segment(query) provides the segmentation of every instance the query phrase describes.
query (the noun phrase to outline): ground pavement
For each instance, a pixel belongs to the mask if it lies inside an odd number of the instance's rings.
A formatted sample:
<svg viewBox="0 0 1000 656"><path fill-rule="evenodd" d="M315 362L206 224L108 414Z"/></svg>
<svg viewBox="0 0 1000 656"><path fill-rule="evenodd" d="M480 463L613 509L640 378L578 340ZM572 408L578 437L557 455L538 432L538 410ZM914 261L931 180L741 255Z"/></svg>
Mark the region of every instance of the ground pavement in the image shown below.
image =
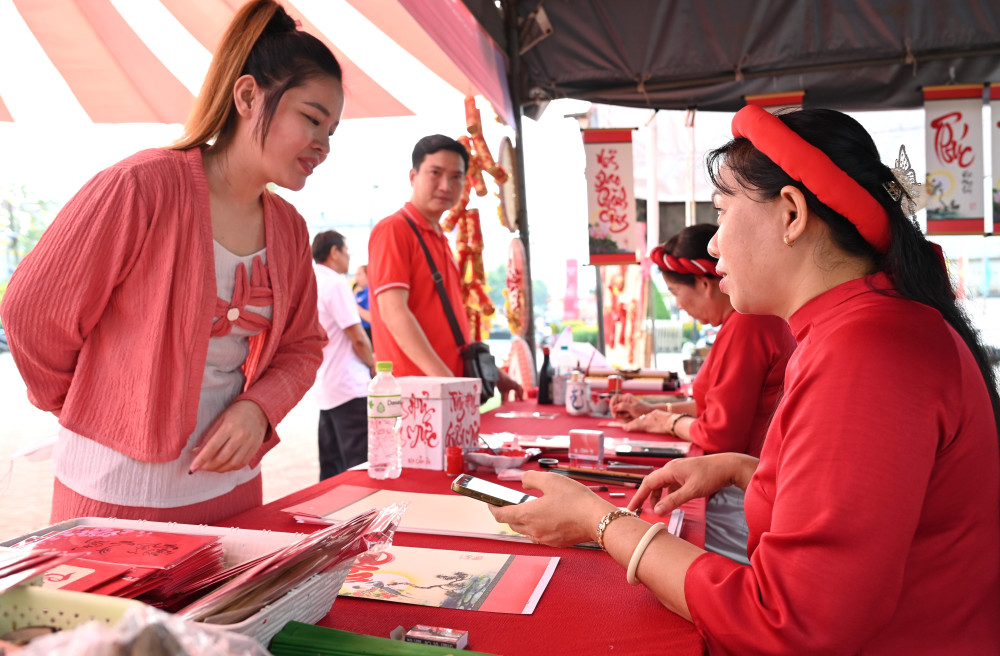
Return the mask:
<svg viewBox="0 0 1000 656"><path fill-rule="evenodd" d="M24 385L9 352L1 352L0 357L0 541L48 526L53 480L51 460L32 462L19 458L14 462L9 476L5 479L10 463L9 456L57 431L59 426L53 416L37 409L28 402ZM316 427L318 412L311 390L277 428L282 442L267 454L262 462L264 503L269 502L317 481L319 469L316 441Z"/></svg>

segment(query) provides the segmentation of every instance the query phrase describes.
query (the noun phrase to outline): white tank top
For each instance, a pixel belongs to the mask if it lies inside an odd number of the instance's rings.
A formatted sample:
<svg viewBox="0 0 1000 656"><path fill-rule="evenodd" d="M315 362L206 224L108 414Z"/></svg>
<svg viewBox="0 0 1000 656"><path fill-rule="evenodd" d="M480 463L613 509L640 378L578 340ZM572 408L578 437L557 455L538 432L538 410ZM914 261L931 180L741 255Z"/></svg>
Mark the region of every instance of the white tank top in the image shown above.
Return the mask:
<svg viewBox="0 0 1000 656"><path fill-rule="evenodd" d="M245 380L241 367L248 356L248 337L260 331L249 330L235 323L238 314L231 309L216 321L234 321L228 335L210 337L197 416L197 424L178 459L170 462L146 462L131 458L111 448L61 427L54 454L55 476L66 486L85 497L111 504L143 507L172 508L206 501L227 493L258 475L260 466L222 473L199 471L189 476L188 472L196 454L192 451L200 442L203 433L215 419L242 392ZM249 276L254 258L259 257L266 265L266 248L247 256L236 256L217 242L213 243L218 298L229 304L234 294L237 267L245 267ZM271 319L273 307L245 305L243 309Z"/></svg>

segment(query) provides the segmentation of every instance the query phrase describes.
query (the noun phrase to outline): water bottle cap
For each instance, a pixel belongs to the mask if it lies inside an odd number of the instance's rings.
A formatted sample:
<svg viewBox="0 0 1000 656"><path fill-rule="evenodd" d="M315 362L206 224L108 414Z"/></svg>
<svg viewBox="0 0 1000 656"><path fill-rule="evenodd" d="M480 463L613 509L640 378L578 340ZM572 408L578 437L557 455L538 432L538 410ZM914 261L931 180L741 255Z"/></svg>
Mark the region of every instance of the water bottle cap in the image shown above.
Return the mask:
<svg viewBox="0 0 1000 656"><path fill-rule="evenodd" d="M380 361L376 363L376 372L392 372L393 368L393 363L390 361Z"/></svg>

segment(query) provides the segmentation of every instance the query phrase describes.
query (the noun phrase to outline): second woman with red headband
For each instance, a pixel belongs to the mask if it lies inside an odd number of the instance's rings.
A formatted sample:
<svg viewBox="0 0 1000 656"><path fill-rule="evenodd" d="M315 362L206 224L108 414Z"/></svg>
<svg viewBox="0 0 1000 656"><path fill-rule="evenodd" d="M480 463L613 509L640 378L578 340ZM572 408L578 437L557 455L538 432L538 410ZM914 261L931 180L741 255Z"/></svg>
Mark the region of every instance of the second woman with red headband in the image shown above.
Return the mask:
<svg viewBox="0 0 1000 656"><path fill-rule="evenodd" d="M738 312L776 315L786 319L798 344L786 369L784 393L771 421L760 458L730 452L675 460L648 475L627 508L635 511L649 498L657 515L734 483L746 491L750 565L743 565L672 536L662 527L614 506L577 482L552 473L526 471L521 485L543 496L517 506L489 507L496 520L539 543L562 546L595 539L625 570L625 581L644 584L667 608L692 621L713 654L995 654L1000 643L1000 462L997 379L976 332L958 305L941 259L910 216L909 170L885 166L871 137L852 117L831 110L808 109L775 116L749 105L733 118L733 140L712 153L709 160L720 227L708 250L718 256L723 288Z"/></svg>
<svg viewBox="0 0 1000 656"><path fill-rule="evenodd" d="M734 452L759 457L768 425L782 391L786 364L795 347L795 342L785 322L777 317L735 313L728 296L719 289L720 277L715 268L716 259L707 253L708 244L719 228L713 224L699 224L685 228L651 253L650 257L660 269L669 290L676 299L678 306L700 322L721 327L712 348L693 383L692 392L693 400L652 405L642 402L632 395L623 395L612 407L615 415L626 421L625 430L671 434L695 444L709 453ZM706 549L747 563L747 528L743 510L743 491L734 486L728 486L710 497L706 511Z"/></svg>

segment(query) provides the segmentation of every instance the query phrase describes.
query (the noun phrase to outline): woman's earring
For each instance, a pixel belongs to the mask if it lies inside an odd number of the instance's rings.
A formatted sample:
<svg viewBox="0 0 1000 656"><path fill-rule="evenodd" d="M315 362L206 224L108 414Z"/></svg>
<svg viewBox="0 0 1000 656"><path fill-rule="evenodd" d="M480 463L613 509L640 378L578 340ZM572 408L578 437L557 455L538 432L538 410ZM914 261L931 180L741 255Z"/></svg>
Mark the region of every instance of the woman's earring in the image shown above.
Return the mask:
<svg viewBox="0 0 1000 656"><path fill-rule="evenodd" d="M790 241L787 235L785 235L783 240L785 245L789 247L791 247L794 245L794 241Z"/></svg>

